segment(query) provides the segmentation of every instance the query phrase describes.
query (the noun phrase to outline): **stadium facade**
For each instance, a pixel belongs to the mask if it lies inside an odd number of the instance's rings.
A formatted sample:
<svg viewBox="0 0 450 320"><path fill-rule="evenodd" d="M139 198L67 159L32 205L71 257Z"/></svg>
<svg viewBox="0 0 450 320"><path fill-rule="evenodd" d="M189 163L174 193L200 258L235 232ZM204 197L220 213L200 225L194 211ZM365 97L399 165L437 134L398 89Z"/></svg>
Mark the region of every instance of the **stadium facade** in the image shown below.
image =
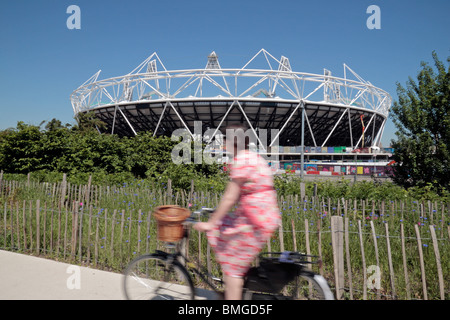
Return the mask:
<svg viewBox="0 0 450 320"><path fill-rule="evenodd" d="M222 68L214 51L207 58L205 67L196 69L168 70L155 52L128 74L99 81L100 70L73 92L70 98L75 115L91 111L107 125L104 133L132 136L141 131L151 131L155 135L171 135L174 130L184 127L193 137L195 124L201 122L203 131L210 129L221 130L229 124L238 122L246 124L258 138L258 131L276 129L276 136L269 136L269 145L264 152L280 155L280 162L272 164L283 170L290 163L291 169L300 156L307 156L306 163L316 160L335 163L357 162L356 155L362 160L384 166L390 151L379 147L393 99L388 93L366 81L344 63L344 77L337 77L325 68L322 74L317 74L293 71L289 59L283 56L279 59L262 49L240 68ZM349 174L351 168L339 169L341 174Z"/></svg>

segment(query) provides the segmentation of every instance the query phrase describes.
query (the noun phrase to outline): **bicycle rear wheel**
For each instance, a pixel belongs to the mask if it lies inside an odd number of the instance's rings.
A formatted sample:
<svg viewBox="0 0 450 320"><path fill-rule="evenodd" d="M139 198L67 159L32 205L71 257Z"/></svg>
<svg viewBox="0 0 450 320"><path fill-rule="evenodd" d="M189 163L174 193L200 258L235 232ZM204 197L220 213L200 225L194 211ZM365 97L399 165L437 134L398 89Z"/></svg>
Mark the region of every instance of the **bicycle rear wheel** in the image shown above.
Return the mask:
<svg viewBox="0 0 450 320"><path fill-rule="evenodd" d="M195 296L195 290L190 276L185 268L177 261L171 259L163 255L152 254L139 257L132 261L124 272L123 288L126 299L131 300L193 300Z"/></svg>
<svg viewBox="0 0 450 320"><path fill-rule="evenodd" d="M283 295L291 299L298 300L334 300L334 297L325 279L321 276L317 274L310 272L306 273L304 272L286 285L282 291Z"/></svg>

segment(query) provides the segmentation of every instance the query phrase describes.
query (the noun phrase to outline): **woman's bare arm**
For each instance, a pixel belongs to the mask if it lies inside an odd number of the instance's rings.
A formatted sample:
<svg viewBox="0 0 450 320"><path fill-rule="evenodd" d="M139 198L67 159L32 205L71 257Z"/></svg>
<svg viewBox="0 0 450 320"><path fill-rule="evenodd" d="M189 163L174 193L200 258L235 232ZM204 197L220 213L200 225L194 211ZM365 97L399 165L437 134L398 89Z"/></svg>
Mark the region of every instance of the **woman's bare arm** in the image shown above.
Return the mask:
<svg viewBox="0 0 450 320"><path fill-rule="evenodd" d="M238 201L240 196L241 188L245 181L245 179L235 179L230 181L227 186L223 196L220 202L218 207L210 218L208 222L204 223L198 223L194 225L194 228L200 231L208 231L212 229L214 225L218 223L231 209Z"/></svg>

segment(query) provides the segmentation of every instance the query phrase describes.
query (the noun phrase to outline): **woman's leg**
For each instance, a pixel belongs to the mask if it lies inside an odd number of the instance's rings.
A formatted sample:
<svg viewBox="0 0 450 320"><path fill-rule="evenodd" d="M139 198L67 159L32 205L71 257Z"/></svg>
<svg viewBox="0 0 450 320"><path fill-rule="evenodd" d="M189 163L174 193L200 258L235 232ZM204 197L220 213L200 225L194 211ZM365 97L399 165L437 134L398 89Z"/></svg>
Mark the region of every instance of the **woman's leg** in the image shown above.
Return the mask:
<svg viewBox="0 0 450 320"><path fill-rule="evenodd" d="M241 277L235 277L227 275L224 276L225 286L225 299L228 300L241 300L242 298L242 293L244 281L245 280Z"/></svg>

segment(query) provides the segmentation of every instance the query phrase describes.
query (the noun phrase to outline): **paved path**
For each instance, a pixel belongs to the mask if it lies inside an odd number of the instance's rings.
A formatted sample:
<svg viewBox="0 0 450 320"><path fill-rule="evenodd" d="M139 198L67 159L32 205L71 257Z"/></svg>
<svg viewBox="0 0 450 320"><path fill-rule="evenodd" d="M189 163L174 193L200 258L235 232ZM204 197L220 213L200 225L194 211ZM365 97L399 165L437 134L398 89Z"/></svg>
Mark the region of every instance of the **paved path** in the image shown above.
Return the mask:
<svg viewBox="0 0 450 320"><path fill-rule="evenodd" d="M103 271L42 258L0 250L0 300L27 300L31 299L44 300L113 300L124 299L122 291L122 275L117 273ZM205 290L199 290L198 294L204 299L210 299L213 297Z"/></svg>
<svg viewBox="0 0 450 320"><path fill-rule="evenodd" d="M0 250L0 299L4 300L8 299L19 299L23 300L30 299L49 300L47 299L70 300L86 299L84 300L124 299L122 292L121 283L122 278L121 274L109 272L83 267L73 265L42 258Z"/></svg>

